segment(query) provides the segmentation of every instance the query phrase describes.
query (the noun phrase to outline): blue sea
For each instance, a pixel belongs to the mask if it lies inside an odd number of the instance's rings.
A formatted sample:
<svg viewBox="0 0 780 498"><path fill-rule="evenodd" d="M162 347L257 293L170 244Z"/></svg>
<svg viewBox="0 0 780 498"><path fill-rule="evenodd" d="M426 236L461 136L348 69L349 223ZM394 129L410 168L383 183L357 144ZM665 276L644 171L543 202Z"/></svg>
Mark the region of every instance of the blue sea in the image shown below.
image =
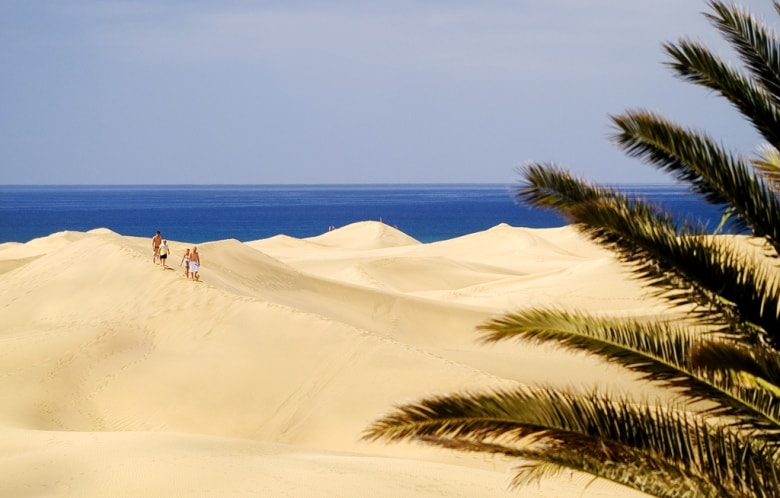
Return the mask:
<svg viewBox="0 0 780 498"><path fill-rule="evenodd" d="M195 243L232 238L242 241L256 240L282 234L300 238L320 235L329 229L360 221L372 220L385 222L422 242L434 242L488 229L500 223L535 228L563 226L565 222L554 213L517 204L512 193L515 185L491 184L427 184L373 185L304 185L54 186L0 186L0 242L23 242L64 230L87 231L96 228L107 228L123 235L150 237L159 229L166 239ZM673 185L631 185L622 188L661 204L676 213L693 215L707 220L710 227L718 226L719 215L716 210L685 191L685 187Z"/></svg>

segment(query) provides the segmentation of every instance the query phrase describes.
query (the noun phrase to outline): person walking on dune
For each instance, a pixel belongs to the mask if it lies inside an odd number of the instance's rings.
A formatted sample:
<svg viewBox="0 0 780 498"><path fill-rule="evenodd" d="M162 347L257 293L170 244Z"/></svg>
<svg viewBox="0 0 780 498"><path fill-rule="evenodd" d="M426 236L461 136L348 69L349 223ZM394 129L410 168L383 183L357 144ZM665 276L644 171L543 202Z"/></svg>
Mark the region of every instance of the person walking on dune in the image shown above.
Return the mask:
<svg viewBox="0 0 780 498"><path fill-rule="evenodd" d="M190 255L190 273L194 281L199 281L199 269L201 262L197 248L198 247L194 247Z"/></svg>
<svg viewBox="0 0 780 498"><path fill-rule="evenodd" d="M167 258L170 252L169 248L167 244L167 240L163 240L158 250L159 254L159 258L163 269L167 269Z"/></svg>
<svg viewBox="0 0 780 498"><path fill-rule="evenodd" d="M189 248L187 248L184 254L180 263L180 266L184 265L184 274L187 279L189 279L190 273L190 264L191 252Z"/></svg>
<svg viewBox="0 0 780 498"><path fill-rule="evenodd" d="M157 265L159 258L159 251L162 240L160 231L158 230L152 239L153 257L153 262Z"/></svg>

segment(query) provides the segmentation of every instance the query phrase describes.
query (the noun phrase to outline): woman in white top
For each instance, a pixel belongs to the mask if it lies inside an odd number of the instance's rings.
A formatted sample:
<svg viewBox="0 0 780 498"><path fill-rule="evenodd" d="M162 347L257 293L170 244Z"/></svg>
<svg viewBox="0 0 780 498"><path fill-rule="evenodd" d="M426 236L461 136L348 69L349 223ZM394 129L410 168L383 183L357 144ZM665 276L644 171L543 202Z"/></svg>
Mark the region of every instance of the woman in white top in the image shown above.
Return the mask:
<svg viewBox="0 0 780 498"><path fill-rule="evenodd" d="M163 240L161 245L159 249L159 256L163 269L167 269L166 263L169 252L169 249L167 244L167 240Z"/></svg>
<svg viewBox="0 0 780 498"><path fill-rule="evenodd" d="M187 248L184 254L180 263L181 267L183 263L184 265L184 274L189 280L190 268L190 250L191 249Z"/></svg>

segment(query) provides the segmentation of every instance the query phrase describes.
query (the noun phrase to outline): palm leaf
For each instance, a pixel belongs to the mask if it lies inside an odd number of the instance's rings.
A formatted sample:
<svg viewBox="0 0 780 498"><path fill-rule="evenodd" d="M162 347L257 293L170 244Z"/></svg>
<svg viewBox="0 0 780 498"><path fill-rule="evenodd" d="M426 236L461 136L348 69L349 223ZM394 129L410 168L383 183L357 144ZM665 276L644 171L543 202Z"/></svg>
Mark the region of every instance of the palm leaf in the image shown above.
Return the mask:
<svg viewBox="0 0 780 498"><path fill-rule="evenodd" d="M768 386L775 396L780 396L780 355L777 350L766 347L750 347L731 341L706 341L692 348L691 353L691 363L712 370L741 372L750 375L759 385Z"/></svg>
<svg viewBox="0 0 780 498"><path fill-rule="evenodd" d="M665 479L676 488L681 479L698 496L714 496L726 494L730 496L749 496L748 492L769 484L777 485L776 476L770 471L776 463L772 451L763 444L722 428L714 428L684 412L659 408L625 399L605 398L595 393L583 396L546 389L517 389L470 395L437 396L402 406L372 424L363 435L366 440L383 439L393 441L413 440L468 451L488 451L529 458L588 473L649 492ZM521 484L534 473L525 475L520 474L515 480ZM749 457L754 464L749 469L744 460ZM659 496L673 496L654 489ZM650 484L646 490L642 482ZM720 488L713 494L713 486Z"/></svg>
<svg viewBox="0 0 780 498"><path fill-rule="evenodd" d="M780 191L780 151L769 144L766 144L758 149L758 153L759 157L752 160L752 162L757 171L761 174L767 183L776 193Z"/></svg>
<svg viewBox="0 0 780 498"><path fill-rule="evenodd" d="M745 9L718 1L709 2L713 12L704 14L737 52L745 65L750 71L754 80L766 90L775 105L779 105L778 97L780 93L780 47L775 34L769 31L764 24L758 21ZM743 112L747 117L753 114Z"/></svg>
<svg viewBox="0 0 780 498"><path fill-rule="evenodd" d="M530 165L524 172L527 183L516 191L518 200L556 211L592 240L609 250L671 308L667 320L642 321L551 309L522 310L488 322L481 327L486 342L512 338L594 354L678 394L679 405L663 408L647 401L596 393L581 395L541 388L440 396L401 406L369 427L365 439L412 440L467 451L499 453L523 459L512 482L520 486L563 468L581 471L660 496L780 496L780 270L777 265L780 246L780 202L777 197L780 174L780 44L777 37L741 8L711 0L708 18L735 49L747 71L726 64L703 45L686 39L665 46L672 69L684 80L714 91L729 101L766 138L769 153L750 162L701 133L677 125L647 111L633 111L613 118L615 143L630 156L636 157L690 185L692 191L721 210L722 222L716 229L751 233L750 245L734 236L710 237L702 226L685 219L680 223L660 208L608 188L595 187L549 165Z"/></svg>
<svg viewBox="0 0 780 498"><path fill-rule="evenodd" d="M642 206L620 205L607 201L581 206L573 215L586 226L585 231L590 238L615 252L619 260L627 264L637 277L649 283L657 289L656 294L675 304L695 303L701 306L697 317L701 322L714 323L726 319L731 330L721 329L725 332L735 332L752 341L767 336L777 348L780 344L780 336L775 326L780 315L780 273L772 260L756 257L751 249L733 238L692 235L677 236L655 225Z"/></svg>
<svg viewBox="0 0 780 498"><path fill-rule="evenodd" d="M692 333L683 324L666 322L643 322L621 318L600 317L577 312L558 310L531 309L509 313L486 322L479 327L485 342L514 339L537 344L552 343L564 349L593 354L640 374L642 378L673 389L696 402L706 400L716 404L706 411L715 415L733 417L741 427L757 431L756 435L780 445L780 406L776 392L761 385L747 387L712 369L703 369L692 363L693 351L700 350L708 343L701 334Z"/></svg>
<svg viewBox="0 0 780 498"><path fill-rule="evenodd" d="M759 178L752 174L750 163L734 157L705 136L682 128L660 117L648 112L630 112L612 119L618 130L613 138L630 156L638 157L655 166L673 174L680 180L688 183L709 202L716 205L730 205L736 213L734 227L741 230L748 228L757 236L766 238L777 252L780 245L780 204L771 189Z"/></svg>
<svg viewBox="0 0 780 498"><path fill-rule="evenodd" d="M676 45L668 43L663 46L674 61L668 64L683 80L712 89L726 98L744 115L767 141L778 147L780 134L773 125L777 125L780 120L772 95L736 69L728 65L714 55L701 43L680 39Z"/></svg>
<svg viewBox="0 0 780 498"><path fill-rule="evenodd" d="M755 327L745 326L744 322L758 326L771 333L774 341L780 344L780 332L774 326L780 310L780 277L776 268L764 258L750 257L750 251L738 250L735 243L722 238L715 239L686 225L679 229L671 216L638 200L629 200L623 195L608 189L597 189L584 182L577 183L568 173L543 165L529 165L526 169L526 184L517 191L518 198L541 207L553 206L594 241L615 252L619 260L629 265L634 274L657 289L657 294L676 306L695 305L694 317L706 323L722 325L721 329L741 334L750 340L756 334Z"/></svg>

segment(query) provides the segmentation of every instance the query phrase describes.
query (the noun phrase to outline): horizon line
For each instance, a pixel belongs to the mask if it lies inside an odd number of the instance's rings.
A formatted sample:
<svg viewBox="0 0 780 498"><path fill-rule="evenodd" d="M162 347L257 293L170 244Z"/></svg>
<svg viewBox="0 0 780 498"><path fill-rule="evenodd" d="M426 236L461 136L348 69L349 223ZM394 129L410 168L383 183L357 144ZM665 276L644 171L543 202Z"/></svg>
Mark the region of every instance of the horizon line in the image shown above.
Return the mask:
<svg viewBox="0 0 780 498"><path fill-rule="evenodd" d="M510 182L364 182L304 183L71 183L0 183L0 188L7 187L190 187L259 187L338 187L391 186L504 186L521 184L520 180ZM673 181L665 182L650 182L639 181L635 182L616 182L612 183L602 182L590 182L596 185L621 186L673 186L681 184Z"/></svg>

